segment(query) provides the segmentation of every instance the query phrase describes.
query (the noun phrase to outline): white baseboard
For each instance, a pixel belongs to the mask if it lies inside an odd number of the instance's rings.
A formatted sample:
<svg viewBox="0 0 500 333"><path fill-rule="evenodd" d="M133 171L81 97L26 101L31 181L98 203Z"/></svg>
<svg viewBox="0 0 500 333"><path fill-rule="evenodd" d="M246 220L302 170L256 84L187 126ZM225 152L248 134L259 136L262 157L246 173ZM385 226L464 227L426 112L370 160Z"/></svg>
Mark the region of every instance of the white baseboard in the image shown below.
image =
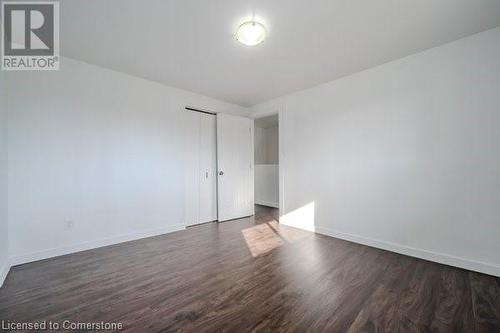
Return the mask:
<svg viewBox="0 0 500 333"><path fill-rule="evenodd" d="M276 208L279 208L279 203L275 203L258 200L255 200L255 204L260 205Z"/></svg>
<svg viewBox="0 0 500 333"><path fill-rule="evenodd" d="M357 243L398 253L422 259L462 268L499 277L500 277L500 266L498 265L472 260L435 252L411 247L404 245L341 232L322 227L316 227L316 233ZM10 261L0 268L0 287L2 286L9 271L11 266L17 265L58 256L125 242L145 238L169 233L185 229L185 225L176 225L166 228L157 229L143 232L107 238L96 241L85 242L74 245L44 250L10 258Z"/></svg>
<svg viewBox="0 0 500 333"><path fill-rule="evenodd" d="M415 248L400 244L375 239L367 238L362 236L345 233L322 227L315 227L316 233L365 245L390 251L426 260L474 271L500 277L500 266L498 265L458 257L426 250Z"/></svg>
<svg viewBox="0 0 500 333"><path fill-rule="evenodd" d="M130 234L111 237L93 241L84 242L73 245L65 246L39 251L10 258L10 264L13 266L50 258L73 253L97 248L121 243L134 240L150 237L161 235L185 229L185 225L174 225L168 227L139 232Z"/></svg>
<svg viewBox="0 0 500 333"><path fill-rule="evenodd" d="M8 261L1 267L0 268L0 288L2 287L5 280L9 272L10 268L11 267L9 262Z"/></svg>

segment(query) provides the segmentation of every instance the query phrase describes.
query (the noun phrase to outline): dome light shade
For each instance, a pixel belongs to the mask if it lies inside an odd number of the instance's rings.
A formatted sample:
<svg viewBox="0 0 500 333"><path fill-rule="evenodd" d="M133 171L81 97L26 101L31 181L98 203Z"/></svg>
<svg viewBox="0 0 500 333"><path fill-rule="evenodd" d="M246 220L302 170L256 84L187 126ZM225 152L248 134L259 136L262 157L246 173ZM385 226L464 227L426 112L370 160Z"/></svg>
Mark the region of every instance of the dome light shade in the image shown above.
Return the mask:
<svg viewBox="0 0 500 333"><path fill-rule="evenodd" d="M236 32L235 36L238 41L243 44L248 46L252 46L257 45L263 42L266 37L267 33L265 27L261 23L253 21L247 21L239 26Z"/></svg>

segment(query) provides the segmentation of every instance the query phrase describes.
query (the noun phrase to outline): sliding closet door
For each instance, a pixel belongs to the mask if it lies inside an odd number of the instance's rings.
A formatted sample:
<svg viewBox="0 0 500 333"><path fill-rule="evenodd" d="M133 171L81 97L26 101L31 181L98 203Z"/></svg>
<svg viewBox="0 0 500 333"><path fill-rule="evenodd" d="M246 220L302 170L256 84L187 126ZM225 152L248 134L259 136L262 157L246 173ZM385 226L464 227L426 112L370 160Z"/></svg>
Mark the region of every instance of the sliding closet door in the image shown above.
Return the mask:
<svg viewBox="0 0 500 333"><path fill-rule="evenodd" d="M218 217L219 221L223 221L253 215L254 211L254 187L253 166L254 162L253 141L253 120L242 117L218 114L217 119L217 156L219 173L218 174Z"/></svg>
<svg viewBox="0 0 500 333"><path fill-rule="evenodd" d="M185 113L186 138L184 150L185 156L185 200L186 204L185 209L185 220L186 225L193 225L217 220L216 173L216 124L215 115L204 114L199 112L187 111Z"/></svg>
<svg viewBox="0 0 500 333"><path fill-rule="evenodd" d="M185 112L183 114L185 122L185 143L184 150L185 160L184 164L185 182L185 225L192 225L200 223L199 212L200 208L199 203L199 185L200 181L199 164L199 157L200 149L199 145L200 139L200 117L198 112Z"/></svg>
<svg viewBox="0 0 500 333"><path fill-rule="evenodd" d="M200 181L200 223L203 223L217 220L216 179L216 119L215 115L212 115L200 113Z"/></svg>

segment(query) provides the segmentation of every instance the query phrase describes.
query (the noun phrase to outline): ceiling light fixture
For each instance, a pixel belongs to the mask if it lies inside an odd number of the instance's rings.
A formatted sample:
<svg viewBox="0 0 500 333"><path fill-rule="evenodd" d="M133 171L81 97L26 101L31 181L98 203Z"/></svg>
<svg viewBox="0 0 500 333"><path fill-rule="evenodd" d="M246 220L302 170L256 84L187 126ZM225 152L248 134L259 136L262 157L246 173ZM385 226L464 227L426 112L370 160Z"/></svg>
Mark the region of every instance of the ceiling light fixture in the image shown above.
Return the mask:
<svg viewBox="0 0 500 333"><path fill-rule="evenodd" d="M267 32L263 24L255 21L247 21L240 25L237 30L235 36L238 41L243 44L249 46L253 46L257 45L261 43L265 40Z"/></svg>

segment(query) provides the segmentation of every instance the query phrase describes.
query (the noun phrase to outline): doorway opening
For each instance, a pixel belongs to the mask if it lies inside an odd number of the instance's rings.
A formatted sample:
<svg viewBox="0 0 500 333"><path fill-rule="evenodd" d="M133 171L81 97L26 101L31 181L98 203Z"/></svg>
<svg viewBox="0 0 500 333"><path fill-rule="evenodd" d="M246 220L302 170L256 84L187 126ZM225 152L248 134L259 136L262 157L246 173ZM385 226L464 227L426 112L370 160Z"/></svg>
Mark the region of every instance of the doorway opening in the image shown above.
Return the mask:
<svg viewBox="0 0 500 333"><path fill-rule="evenodd" d="M254 174L255 212L255 216L256 220L270 218L279 221L279 162L279 117L277 113L272 115L256 119L254 120L254 158L255 170Z"/></svg>

